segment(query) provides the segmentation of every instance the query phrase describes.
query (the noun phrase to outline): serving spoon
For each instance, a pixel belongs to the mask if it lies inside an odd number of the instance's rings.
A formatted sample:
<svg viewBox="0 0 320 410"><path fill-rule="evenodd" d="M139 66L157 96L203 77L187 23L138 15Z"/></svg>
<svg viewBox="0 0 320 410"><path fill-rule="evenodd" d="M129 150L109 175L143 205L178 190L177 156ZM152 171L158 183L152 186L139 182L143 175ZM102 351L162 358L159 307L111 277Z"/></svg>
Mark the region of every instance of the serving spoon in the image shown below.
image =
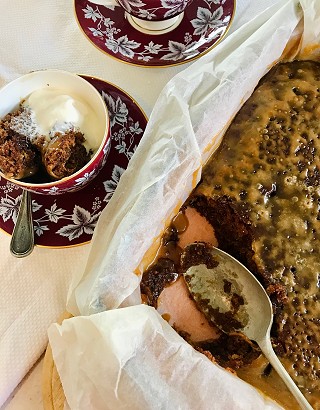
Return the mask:
<svg viewBox="0 0 320 410"><path fill-rule="evenodd" d="M27 256L31 253L34 247L34 230L32 216L32 204L31 195L29 191L23 189L22 197L19 209L18 216L12 235L10 245L10 251L12 255L19 258Z"/></svg>
<svg viewBox="0 0 320 410"><path fill-rule="evenodd" d="M200 302L205 300L207 308L207 314L215 315L218 321L213 319L214 324L224 332L238 331L257 343L265 356L281 378L297 401L302 409L313 410L311 406L289 375L274 352L271 342L270 333L273 320L273 313L271 301L261 284L249 270L233 257L217 248L204 244L211 255L213 262L208 268L206 264L195 265L188 268L184 274L188 288L196 301ZM235 314L230 316L231 321L221 319L224 317L228 320L228 313L233 310L231 299L235 293L238 304ZM227 313L227 316L218 314L212 313L218 311ZM230 321L234 325L230 327Z"/></svg>

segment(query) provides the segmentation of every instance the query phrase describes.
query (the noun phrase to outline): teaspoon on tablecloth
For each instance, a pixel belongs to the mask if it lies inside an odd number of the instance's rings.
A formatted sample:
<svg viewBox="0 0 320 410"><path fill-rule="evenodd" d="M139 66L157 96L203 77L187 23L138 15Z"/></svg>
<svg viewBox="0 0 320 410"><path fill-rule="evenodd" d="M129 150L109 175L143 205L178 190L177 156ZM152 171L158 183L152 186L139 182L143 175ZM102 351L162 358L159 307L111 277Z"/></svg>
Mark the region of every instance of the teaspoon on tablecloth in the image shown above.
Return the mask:
<svg viewBox="0 0 320 410"><path fill-rule="evenodd" d="M10 250L12 255L19 258L27 256L31 253L34 247L34 230L32 216L32 204L31 195L29 191L23 189L22 197L19 209L18 216L12 235L10 246Z"/></svg>

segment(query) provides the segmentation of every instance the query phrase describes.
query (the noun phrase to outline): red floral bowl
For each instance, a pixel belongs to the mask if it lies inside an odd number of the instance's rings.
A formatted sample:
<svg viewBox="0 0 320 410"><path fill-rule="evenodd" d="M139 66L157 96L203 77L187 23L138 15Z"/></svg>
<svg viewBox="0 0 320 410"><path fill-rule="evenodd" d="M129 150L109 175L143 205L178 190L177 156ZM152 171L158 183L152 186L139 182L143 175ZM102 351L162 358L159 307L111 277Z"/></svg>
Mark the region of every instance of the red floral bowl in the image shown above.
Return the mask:
<svg viewBox="0 0 320 410"><path fill-rule="evenodd" d="M29 182L8 177L0 171L0 175L7 180L27 190L40 194L53 195L76 191L82 188L90 182L98 173L105 164L107 159L110 148L110 124L107 109L102 97L96 89L88 82L76 74L60 70L49 69L29 73L10 82L0 90L0 118L3 118L6 114L14 112L19 106L21 102L33 93L39 90L60 90L63 96L72 96L71 103L76 107L82 106L84 123L86 119L90 115L91 123L94 123L94 148L89 161L81 169L67 177L60 179L42 183ZM73 116L79 113L72 108ZM69 100L67 104L71 104ZM83 131L81 127L79 131ZM85 131L84 135L86 139Z"/></svg>

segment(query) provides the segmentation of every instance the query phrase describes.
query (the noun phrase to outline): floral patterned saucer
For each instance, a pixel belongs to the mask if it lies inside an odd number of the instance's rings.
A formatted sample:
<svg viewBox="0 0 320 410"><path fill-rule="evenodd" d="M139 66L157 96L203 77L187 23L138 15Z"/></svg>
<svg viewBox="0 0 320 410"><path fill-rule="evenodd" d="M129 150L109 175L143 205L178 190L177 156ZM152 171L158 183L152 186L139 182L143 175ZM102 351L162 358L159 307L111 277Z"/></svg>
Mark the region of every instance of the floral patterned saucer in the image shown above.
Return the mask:
<svg viewBox="0 0 320 410"><path fill-rule="evenodd" d="M103 6L94 4L87 0L75 0L75 13L79 24L84 33L91 42L101 50L118 59L135 65L163 67L184 63L196 58L208 51L221 39L227 31L231 23L235 9L235 0L194 0L186 9L181 23L170 32L159 35L143 33L133 28L126 18L124 10L121 6ZM143 0L124 0L135 5ZM162 0L163 7L171 0Z"/></svg>
<svg viewBox="0 0 320 410"><path fill-rule="evenodd" d="M58 195L42 195L32 193L32 199L33 217L36 245L51 247L67 247L86 243L90 241L99 216L109 201L123 172L126 168L130 159L138 145L145 129L147 122L147 118L141 109L128 94L111 84L96 78L82 76L88 81L100 92L108 108L111 128L111 147L106 163L95 179L80 191ZM0 228L11 235L17 216L22 195L22 189L0 177Z"/></svg>

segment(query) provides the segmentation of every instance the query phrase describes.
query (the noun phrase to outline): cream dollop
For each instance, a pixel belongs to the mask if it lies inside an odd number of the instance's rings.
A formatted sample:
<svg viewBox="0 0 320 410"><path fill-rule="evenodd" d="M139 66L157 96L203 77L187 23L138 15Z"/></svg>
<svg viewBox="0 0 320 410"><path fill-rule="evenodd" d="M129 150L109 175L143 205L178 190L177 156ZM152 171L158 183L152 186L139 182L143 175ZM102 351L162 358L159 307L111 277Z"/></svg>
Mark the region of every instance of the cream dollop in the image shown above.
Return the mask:
<svg viewBox="0 0 320 410"><path fill-rule="evenodd" d="M64 90L52 88L37 89L27 97L23 104L27 108L31 111L33 121L41 134L49 137L57 131L64 132L71 129L79 130L84 134L86 141L84 144L87 148L96 151L100 145L102 136L101 127L97 116L89 104L88 104L76 95L67 95Z"/></svg>

